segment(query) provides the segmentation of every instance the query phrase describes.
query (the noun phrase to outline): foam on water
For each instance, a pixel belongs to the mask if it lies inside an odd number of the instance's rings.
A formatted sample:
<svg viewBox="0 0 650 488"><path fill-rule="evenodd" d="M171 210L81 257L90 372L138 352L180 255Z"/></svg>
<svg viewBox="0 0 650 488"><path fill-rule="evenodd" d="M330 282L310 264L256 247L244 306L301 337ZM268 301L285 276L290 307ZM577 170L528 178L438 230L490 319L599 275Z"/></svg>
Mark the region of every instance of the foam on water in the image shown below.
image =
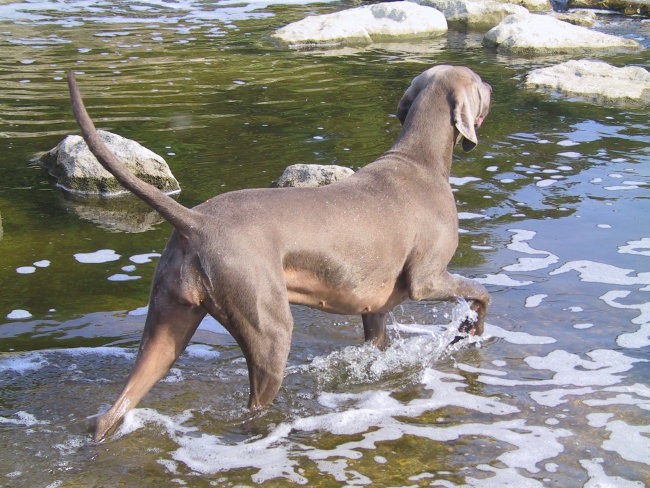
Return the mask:
<svg viewBox="0 0 650 488"><path fill-rule="evenodd" d="M74 254L75 259L80 263L91 264L97 264L115 261L119 260L121 256L113 250L107 249L103 249L94 252L86 253L78 253Z"/></svg>

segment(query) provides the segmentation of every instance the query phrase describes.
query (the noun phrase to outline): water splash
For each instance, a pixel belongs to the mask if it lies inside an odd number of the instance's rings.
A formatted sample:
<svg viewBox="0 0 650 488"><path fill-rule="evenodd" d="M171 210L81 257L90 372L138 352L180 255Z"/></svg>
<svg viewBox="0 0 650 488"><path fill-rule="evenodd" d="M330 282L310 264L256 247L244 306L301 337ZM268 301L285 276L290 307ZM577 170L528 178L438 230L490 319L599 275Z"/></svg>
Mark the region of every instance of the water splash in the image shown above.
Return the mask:
<svg viewBox="0 0 650 488"><path fill-rule="evenodd" d="M400 323L395 314L391 313L388 328L390 341L388 347L383 351L368 343L358 346L350 346L323 356L314 357L310 367L322 389L335 389L358 385L401 379L407 376L418 378L426 368L431 367L437 362L449 357L455 352L465 347L469 344L478 345L480 339L459 332L460 325L467 320L476 321L476 314L464 299L460 299L450 314L443 314L451 320L446 324L434 324L438 311L434 307L429 312L432 324Z"/></svg>

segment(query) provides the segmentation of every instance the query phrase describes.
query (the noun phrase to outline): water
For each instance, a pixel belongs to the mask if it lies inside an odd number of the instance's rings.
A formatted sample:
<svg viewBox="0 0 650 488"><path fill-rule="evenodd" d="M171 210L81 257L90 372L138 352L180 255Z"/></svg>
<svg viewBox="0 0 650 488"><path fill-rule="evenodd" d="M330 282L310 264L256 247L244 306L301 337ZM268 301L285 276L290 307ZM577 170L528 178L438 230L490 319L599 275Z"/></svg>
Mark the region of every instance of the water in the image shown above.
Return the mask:
<svg viewBox="0 0 650 488"><path fill-rule="evenodd" d="M267 2L42 2L0 4L0 220L0 485L10 487L312 485L527 487L566 486L642 487L650 483L650 346L648 194L649 171L647 110L632 108L604 108L521 90L518 83L529 69L562 59L510 59L482 49L479 34L451 32L442 38L312 52L280 51L267 41L269 33L286 22L341 7L337 4L269 6ZM74 68L90 111L101 127L137 140L166 158L183 189L179 199L188 206L227 190L269 185L289 163L304 162L363 166L387 149L399 132L395 106L411 77L435 63L467 64L494 86L494 104L474 152L457 155L452 174L463 231L452 271L484 281L493 296L484 338L447 347L466 305L410 302L394 311L391 347L382 354L362 344L360 318L327 315L297 306L291 359L279 397L269 409L255 415L244 409L249 391L245 363L235 343L215 321L204 321L186 354L132 414L112 440L98 446L90 441L90 417L107 408L117 395L133 361L144 320L150 277L171 228L131 199L89 202L65 196L31 159L76 130L69 111L64 73ZM647 22L613 17L598 27L647 42ZM603 56L609 63L647 65L648 54Z"/></svg>

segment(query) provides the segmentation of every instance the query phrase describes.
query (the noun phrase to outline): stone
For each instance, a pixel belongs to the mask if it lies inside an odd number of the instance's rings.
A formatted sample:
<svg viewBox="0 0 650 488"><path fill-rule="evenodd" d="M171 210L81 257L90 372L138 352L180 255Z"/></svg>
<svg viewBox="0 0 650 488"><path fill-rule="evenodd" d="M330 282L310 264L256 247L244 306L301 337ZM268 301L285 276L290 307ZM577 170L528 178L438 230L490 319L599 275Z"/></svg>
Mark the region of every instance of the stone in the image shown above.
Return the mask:
<svg viewBox="0 0 650 488"><path fill-rule="evenodd" d="M583 52L610 52L614 50L639 50L643 47L636 41L602 33L564 22L548 15L527 13L508 16L498 25L486 33L482 43L489 47L496 47L499 52L518 54L553 54Z"/></svg>
<svg viewBox="0 0 650 488"><path fill-rule="evenodd" d="M80 194L110 196L128 193L117 181L114 176L104 169L90 151L81 136L71 135L65 138L54 148L41 156L38 161L57 181L58 186L69 192ZM106 131L98 130L100 136L115 155L139 178L155 186L165 193L176 193L180 191L180 186L162 157L145 148L136 142Z"/></svg>
<svg viewBox="0 0 650 488"><path fill-rule="evenodd" d="M280 178L271 184L275 187L316 187L323 186L348 177L355 173L352 169L336 165L299 164L295 164L287 167Z"/></svg>
<svg viewBox="0 0 650 488"><path fill-rule="evenodd" d="M295 48L324 45L357 44L366 44L402 36L411 37L445 33L448 25L443 14L436 9L405 1L379 3L353 8L334 13L307 17L278 29L271 37L281 44Z"/></svg>
<svg viewBox="0 0 650 488"><path fill-rule="evenodd" d="M503 3L498 1L488 0L418 0L418 4L429 6L435 8L443 13L449 23L457 23L470 28L477 29L489 29L500 23L503 19L509 15L519 13L526 13L527 11L524 7L510 3Z"/></svg>
<svg viewBox="0 0 650 488"><path fill-rule="evenodd" d="M602 105L623 104L646 105L650 104L650 74L645 68L633 66L616 67L602 61L580 60L572 60L556 65L531 71L527 76L524 82L525 87L560 93Z"/></svg>

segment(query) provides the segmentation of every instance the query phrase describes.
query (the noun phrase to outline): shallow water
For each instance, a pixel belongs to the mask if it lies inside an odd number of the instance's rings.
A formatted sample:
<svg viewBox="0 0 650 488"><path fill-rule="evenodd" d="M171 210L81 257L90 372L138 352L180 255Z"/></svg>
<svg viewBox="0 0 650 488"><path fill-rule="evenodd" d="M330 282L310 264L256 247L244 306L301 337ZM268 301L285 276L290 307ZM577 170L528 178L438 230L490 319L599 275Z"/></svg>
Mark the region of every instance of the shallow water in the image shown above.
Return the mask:
<svg viewBox="0 0 650 488"><path fill-rule="evenodd" d="M254 485L502 487L583 486L639 487L650 483L650 270L648 118L645 109L603 108L522 90L518 84L527 70L559 59L510 59L481 48L479 34L451 32L442 38L323 51L289 52L276 49L266 37L274 28L312 12L326 12L339 5L269 6L267 2L41 2L0 4L0 141L0 449L0 486L221 486ZM171 229L131 199L89 202L65 196L31 159L76 130L69 111L64 72L74 68L91 113L101 127L137 140L166 158L183 189L179 201L192 206L219 192L269 184L290 163L307 162L362 166L387 149L399 132L395 106L412 76L434 63L467 64L494 86L494 104L474 152L456 155L453 173L462 232L452 271L484 281L493 296L484 338L447 348L466 306L410 302L394 311L391 348L381 353L361 344L361 320L295 307L294 341L283 387L274 406L255 416L245 410L249 383L240 349L215 321L205 321L187 351L111 440L96 446L88 434L91 417L106 408L117 395L133 361L144 320L150 277ZM648 42L646 21L612 18L598 27ZM603 56L611 63L647 65L647 53Z"/></svg>

